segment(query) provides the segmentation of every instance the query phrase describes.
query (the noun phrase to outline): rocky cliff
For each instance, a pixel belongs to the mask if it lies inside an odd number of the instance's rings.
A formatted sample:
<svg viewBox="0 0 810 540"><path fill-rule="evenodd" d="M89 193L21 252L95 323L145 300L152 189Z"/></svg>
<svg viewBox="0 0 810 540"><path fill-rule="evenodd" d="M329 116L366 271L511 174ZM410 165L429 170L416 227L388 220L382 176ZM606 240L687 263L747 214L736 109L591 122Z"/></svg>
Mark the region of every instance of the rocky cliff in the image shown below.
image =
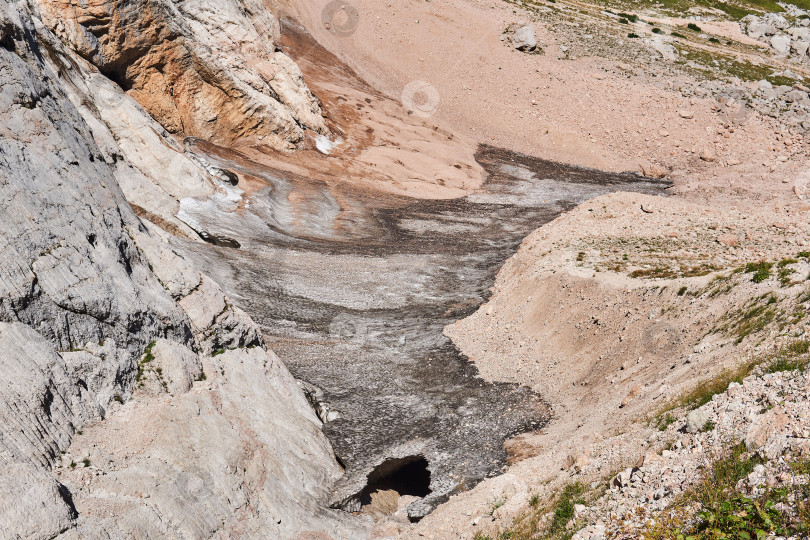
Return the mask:
<svg viewBox="0 0 810 540"><path fill-rule="evenodd" d="M341 473L317 420L287 369L264 345L258 327L223 294L220 288L169 247L168 233L136 215L132 207L177 235L196 236L175 216L178 197L220 191L224 172L207 169L184 155L182 147L149 114L177 133L192 133L225 140L247 131L273 133L280 145L299 140L304 127L323 131L317 105L291 61L256 44L271 43L274 20L249 3L217 4L156 2L76 4L0 3L0 212L0 345L0 538L175 537L203 538L213 535L284 538L306 529L346 537L358 532L355 522L320 508L327 488ZM228 46L257 60L239 69L223 64ZM217 32L207 24L219 17L233 18L236 25Z"/></svg>
<svg viewBox="0 0 810 540"><path fill-rule="evenodd" d="M35 2L42 22L72 50L133 97L172 134L199 136L216 142L229 143L248 134L265 135L275 148L286 148L302 139L305 128L324 133L328 132L317 101L309 91L297 66L273 45L279 31L277 21L259 0L215 2L208 0L173 1L149 0L136 2L101 0L89 2L43 0Z"/></svg>

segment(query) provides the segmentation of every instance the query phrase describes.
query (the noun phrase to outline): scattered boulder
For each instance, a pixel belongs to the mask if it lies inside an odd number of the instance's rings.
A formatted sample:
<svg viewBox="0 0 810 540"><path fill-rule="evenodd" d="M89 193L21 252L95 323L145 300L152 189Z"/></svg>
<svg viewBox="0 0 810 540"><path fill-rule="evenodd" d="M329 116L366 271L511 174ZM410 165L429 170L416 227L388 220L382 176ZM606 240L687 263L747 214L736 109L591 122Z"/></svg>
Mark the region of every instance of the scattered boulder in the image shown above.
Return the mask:
<svg viewBox="0 0 810 540"><path fill-rule="evenodd" d="M604 524L598 522L597 524L586 527L574 534L571 540L604 540L606 529Z"/></svg>
<svg viewBox="0 0 810 540"><path fill-rule="evenodd" d="M512 39L513 46L518 50L524 52L531 52L537 49L537 43L533 26L529 25L525 25L514 32Z"/></svg>
<svg viewBox="0 0 810 540"><path fill-rule="evenodd" d="M750 37L765 43L779 56L793 56L806 60L810 47L810 28L806 28L810 22L805 17L789 21L780 14L768 13L760 17L751 14L742 19L740 23L742 31Z"/></svg>
<svg viewBox="0 0 810 540"><path fill-rule="evenodd" d="M745 435L745 443L748 448L753 450L761 448L766 444L773 434L789 423L790 419L779 405L767 412L757 417L751 425Z"/></svg>
<svg viewBox="0 0 810 540"><path fill-rule="evenodd" d="M712 149L708 148L703 148L700 153L700 159L707 162L714 162L716 159L716 155Z"/></svg>
<svg viewBox="0 0 810 540"><path fill-rule="evenodd" d="M167 391L175 396L190 390L195 380L201 379L202 371L202 366L198 355L188 348L178 343L163 339L157 339L150 352L154 355L155 368L160 368L161 380L165 383Z"/></svg>
<svg viewBox="0 0 810 540"><path fill-rule="evenodd" d="M710 419L710 413L709 409L702 407L691 412L687 415L686 432L692 434L696 433L702 429Z"/></svg>
<svg viewBox="0 0 810 540"><path fill-rule="evenodd" d="M748 25L747 34L751 37L755 39L765 36L768 29L768 25L761 21L753 21Z"/></svg>
<svg viewBox="0 0 810 540"><path fill-rule="evenodd" d="M783 55L787 55L790 51L791 41L789 37L785 35L778 35L772 37L770 41L771 46L777 54Z"/></svg>
<svg viewBox="0 0 810 540"><path fill-rule="evenodd" d="M669 174L668 170L658 165L644 162L640 164L640 168L643 175L650 178L654 178L658 179L663 178Z"/></svg>
<svg viewBox="0 0 810 540"><path fill-rule="evenodd" d="M657 35L653 37L645 39L644 42L651 48L657 52L666 60L672 61L676 60L679 56L678 50L671 44L666 42L663 37Z"/></svg>
<svg viewBox="0 0 810 540"><path fill-rule="evenodd" d="M732 247L737 246L739 242L739 238L735 235L731 234L722 234L717 237L717 242L724 245Z"/></svg>

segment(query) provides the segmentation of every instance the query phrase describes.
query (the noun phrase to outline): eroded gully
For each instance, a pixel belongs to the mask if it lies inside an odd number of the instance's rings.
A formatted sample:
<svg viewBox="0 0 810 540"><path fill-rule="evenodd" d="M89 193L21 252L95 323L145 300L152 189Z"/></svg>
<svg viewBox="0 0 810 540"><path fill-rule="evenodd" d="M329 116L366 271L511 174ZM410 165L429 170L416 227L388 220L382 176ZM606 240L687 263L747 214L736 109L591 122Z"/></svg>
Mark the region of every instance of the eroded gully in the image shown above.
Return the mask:
<svg viewBox="0 0 810 540"><path fill-rule="evenodd" d="M184 211L219 247L184 241L181 247L226 290L233 300L263 326L267 341L309 393L325 423L323 428L346 472L333 490L332 505L356 512L368 499L369 491L383 485L419 497L406 508L412 521L422 517L451 494L504 471L506 460L504 440L526 431L540 428L549 420L549 410L541 396L519 385L484 382L475 366L442 334L443 327L475 311L486 300L498 269L531 231L587 199L617 190L661 194L668 184L625 174L612 174L562 165L489 147L480 148L476 158L489 175L481 192L456 200L429 201L370 194L270 170L230 152L192 143L192 151L213 165L263 180L267 187L252 193L239 212L220 212L221 205L187 205Z"/></svg>

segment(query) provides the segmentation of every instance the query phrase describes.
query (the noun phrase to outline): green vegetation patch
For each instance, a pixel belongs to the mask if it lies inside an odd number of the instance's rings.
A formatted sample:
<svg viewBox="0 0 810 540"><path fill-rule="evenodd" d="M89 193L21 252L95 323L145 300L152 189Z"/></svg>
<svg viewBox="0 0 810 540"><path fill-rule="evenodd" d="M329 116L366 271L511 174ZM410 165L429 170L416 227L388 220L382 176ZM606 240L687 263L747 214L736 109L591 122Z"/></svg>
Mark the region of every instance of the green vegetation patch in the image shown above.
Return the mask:
<svg viewBox="0 0 810 540"><path fill-rule="evenodd" d="M766 64L754 64L717 51L709 51L685 46L681 42L679 52L685 52L689 55L682 55L682 59L678 61L678 64L691 66L704 76L708 78L717 78L718 75L737 78L745 82L767 80L775 86L784 85L791 86L797 82L808 82L804 79L795 79L782 75L776 75L772 67ZM673 36L684 38L681 34L672 33Z"/></svg>
<svg viewBox="0 0 810 540"><path fill-rule="evenodd" d="M630 272L629 276L635 278L660 278L669 279L689 277L698 277L707 275L716 270L716 266L706 263L702 263L694 265L685 265L677 267L672 267L658 266L651 268L638 269Z"/></svg>
<svg viewBox="0 0 810 540"><path fill-rule="evenodd" d="M145 349L141 359L138 365L138 369L136 377L136 381L141 381L148 363L152 362L155 358L155 357L152 351L156 343L153 339Z"/></svg>
<svg viewBox="0 0 810 540"><path fill-rule="evenodd" d="M777 297L772 293L767 293L749 301L743 308L731 312L726 316L727 322L715 330L724 334L737 337L737 343L742 342L746 337L759 332L781 317L782 313L777 308Z"/></svg>
<svg viewBox="0 0 810 540"><path fill-rule="evenodd" d="M701 7L716 10L724 14L729 19L738 20L750 14L761 14L767 12L783 12L784 8L775 0L658 0L654 1L650 0L645 2L633 1L618 2L614 0L610 3L604 1L599 3L610 7L620 6L626 9L632 9L636 10L651 9L670 15L683 17L690 8ZM787 2L805 10L810 9L810 0L792 0Z"/></svg>
<svg viewBox="0 0 810 540"><path fill-rule="evenodd" d="M690 390L680 396L675 405L690 410L696 409L711 401L714 396L725 392L732 382L740 383L750 374L757 363L752 361L741 365L735 368L724 370L714 377L703 381Z"/></svg>
<svg viewBox="0 0 810 540"><path fill-rule="evenodd" d="M806 538L810 528L810 486L803 482L789 482L772 487L765 487L761 495L749 497L737 491L736 484L753 471L755 466L763 462L756 454L748 453L743 443L731 447L727 454L714 462L695 485L675 500L655 523L651 523L643 533L643 537L653 540L674 539L684 540L737 539L758 540L777 536ZM803 475L810 473L810 464L807 459L799 459L790 464L794 474Z"/></svg>
<svg viewBox="0 0 810 540"><path fill-rule="evenodd" d="M790 258L779 261L777 265L778 273L778 277L780 284L784 287L790 286L793 282L790 276L796 273L795 269L790 268L790 266L798 262L798 260L794 258Z"/></svg>
<svg viewBox="0 0 810 540"><path fill-rule="evenodd" d="M560 490L548 505L542 505L538 496L533 494L529 502L530 510L516 519L510 526L492 535L488 535L480 532L475 535L474 540L523 540L536 539L559 540L569 540L576 531L577 526L567 530L566 525L575 518L575 504L587 504L602 495L603 489L591 490L578 481L567 485Z"/></svg>
<svg viewBox="0 0 810 540"><path fill-rule="evenodd" d="M773 373L787 371L803 370L810 362L810 340L806 339L800 339L792 342L787 345L782 347L777 350L767 364L765 368L765 373Z"/></svg>
<svg viewBox="0 0 810 540"><path fill-rule="evenodd" d="M761 261L757 263L748 263L745 267L745 273L753 273L752 280L755 283L760 283L766 280L771 274L771 270L774 264L770 262Z"/></svg>

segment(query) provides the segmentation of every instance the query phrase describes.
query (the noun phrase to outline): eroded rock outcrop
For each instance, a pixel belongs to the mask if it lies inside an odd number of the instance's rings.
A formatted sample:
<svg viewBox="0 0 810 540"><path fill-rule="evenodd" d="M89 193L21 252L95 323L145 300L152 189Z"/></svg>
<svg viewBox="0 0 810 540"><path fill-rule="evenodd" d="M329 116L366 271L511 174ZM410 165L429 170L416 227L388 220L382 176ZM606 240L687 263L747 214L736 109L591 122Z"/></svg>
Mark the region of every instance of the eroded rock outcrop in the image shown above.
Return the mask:
<svg viewBox="0 0 810 540"><path fill-rule="evenodd" d="M94 67L65 48L24 3L0 3L0 221L0 434L0 538L175 537L208 537L220 530L231 536L286 538L303 529L340 537L362 537L362 527L350 518L325 509L326 491L341 472L317 419L284 365L265 347L258 328L246 314L235 308L217 285L170 248L166 232L136 216L125 197L132 195L161 212L161 201L172 203L165 215L172 220L178 196L216 191L217 183L132 100L107 84ZM112 113L122 103L139 132ZM185 234L181 221L161 225Z"/></svg>
<svg viewBox="0 0 810 540"><path fill-rule="evenodd" d="M45 25L82 57L89 61L136 100L172 134L196 136L222 143L229 143L241 137L254 134L267 136L269 143L279 149L288 147L301 140L305 129L327 133L318 102L307 88L298 66L272 45L278 33L278 22L259 0L233 0L214 2L210 0L186 0L179 2L148 0L133 2L118 0L95 0L89 3L66 0L38 0L37 4Z"/></svg>

